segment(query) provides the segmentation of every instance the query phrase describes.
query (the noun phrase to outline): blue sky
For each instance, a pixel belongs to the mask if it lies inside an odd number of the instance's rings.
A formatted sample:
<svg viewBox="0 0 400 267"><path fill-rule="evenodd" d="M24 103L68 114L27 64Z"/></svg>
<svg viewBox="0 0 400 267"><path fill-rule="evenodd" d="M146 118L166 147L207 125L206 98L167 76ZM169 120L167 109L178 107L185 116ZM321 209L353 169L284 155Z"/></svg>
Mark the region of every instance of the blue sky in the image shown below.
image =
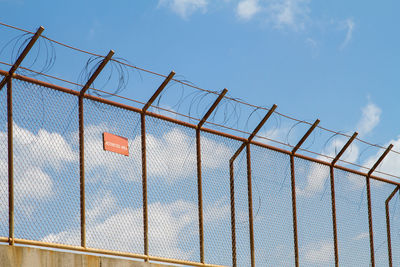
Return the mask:
<svg viewBox="0 0 400 267"><path fill-rule="evenodd" d="M397 123L399 88L398 71L400 37L396 34L399 21L396 11L400 5L397 1L375 2L284 0L175 0L106 2L72 1L60 3L45 1L0 0L3 12L0 21L33 31L41 24L45 27L44 35L73 46L104 55L111 49L132 64L165 74L174 69L181 79L186 79L203 88L214 90L229 89L229 94L253 104L269 107L276 103L280 112L311 122L319 117L322 126L347 133L357 130L363 139L386 146L391 141L400 152L400 127ZM31 207L27 205L35 191L19 191L19 229L24 229L25 220L34 214L39 218L32 233L18 232L18 235L41 240L78 244L78 210L77 179L70 183L60 178L60 173L65 172L71 177L77 177L76 118L69 120L69 114L61 111L76 112L73 100L52 95L58 102L65 101L63 111L48 104L43 105L41 97L49 93L46 89L40 89L41 95L32 95L32 113L26 113L21 103L25 95L16 95L16 111L22 112L15 119L18 142L16 161L25 165L15 172L22 185L28 177L36 177L36 187L42 190ZM120 250L141 251L140 171L138 149L139 145L137 123L132 134L130 121L137 121L137 116L113 109L112 116L93 116L88 123L86 142L94 149L87 152L89 232L88 242L93 246ZM150 210L166 222L151 221L152 253L197 260L196 198L189 193L196 190L192 133L165 123L159 129L156 121L149 134L150 151L149 164ZM254 157L255 196L275 195L260 204L260 213L255 226L260 231L257 245L268 239L268 251L258 248L259 259L283 265L286 257L292 253L290 195L287 158L256 150ZM302 261L311 266L323 266L333 261L331 236L329 196L327 192L327 170L317 165L304 168L305 163L299 163L298 172L299 223ZM206 221L206 253L212 262L229 263L229 212L226 162L238 143L205 134L205 176L210 178L205 183L205 209L210 218L218 216L218 221ZM355 257L343 256L344 261L368 262L367 230L365 189L362 177L339 173L343 184L338 185L338 211L343 228L340 232L343 252L354 248ZM76 82L83 82L79 75L88 57L56 46L57 61L49 73ZM385 262L385 233L382 202L393 188L375 183L374 210L376 214L376 252L381 262ZM105 130L130 138L133 158L121 160L117 155L102 155L100 135ZM144 102L148 99L162 80L145 74L132 73L128 87L121 94ZM373 150L362 156L363 144L356 144L343 157L350 161L370 165L381 152ZM293 124L282 119L281 125L273 122L264 128L262 135L284 141ZM243 165L237 177L239 219L246 215L246 193L245 173ZM331 136L320 134L315 151L333 156L346 140L337 137L334 142L322 145ZM247 229L239 227L238 236L242 262L248 261ZM163 105L175 109L172 105L180 95L179 87L168 88ZM392 155L382 170L399 175L399 156ZM0 46L20 33L0 27ZM122 240L136 240L136 244L111 242L102 236L111 235L110 225ZM58 141L55 150L48 152L35 147L51 140ZM0 53L0 61L11 62L9 47ZM307 127L302 127L286 141L295 142ZM312 217L318 217L310 234L304 228ZM257 119L239 124L240 128L253 129ZM90 112L96 114L105 107L88 103ZM5 124L1 124L0 147L5 145ZM58 222L47 229L39 228L43 220ZM5 149L0 155L0 167L5 170ZM264 161L272 159L273 172L263 166ZM37 125L35 118L42 115L46 123ZM71 200L66 204L56 197L61 194ZM55 220L49 208L58 206ZM121 188L134 188L134 196L128 191L121 192ZM399 233L395 232L395 246L399 246ZM116 165L124 167L122 173L114 169ZM246 161L240 158L237 163L240 167ZM34 154L30 160L24 158L26 154ZM115 175L119 177L118 184L113 184ZM270 239L271 233L276 233L276 239ZM274 205L282 205L280 211ZM395 223L399 223L397 211Z"/></svg>

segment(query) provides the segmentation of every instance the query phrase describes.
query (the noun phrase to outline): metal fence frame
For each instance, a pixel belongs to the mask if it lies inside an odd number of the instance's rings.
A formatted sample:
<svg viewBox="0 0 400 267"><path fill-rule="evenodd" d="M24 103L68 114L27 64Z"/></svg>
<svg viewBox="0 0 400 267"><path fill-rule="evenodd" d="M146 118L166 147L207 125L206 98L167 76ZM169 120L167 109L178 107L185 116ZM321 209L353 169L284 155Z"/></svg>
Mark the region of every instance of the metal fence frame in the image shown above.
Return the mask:
<svg viewBox="0 0 400 267"><path fill-rule="evenodd" d="M292 205L295 263L298 267L298 250L296 224L296 194L294 188L295 177L294 158L299 158L330 167L332 206L332 220L334 229L335 265L338 266L339 253L337 247L337 239L334 182L334 169L338 169L366 177L368 205L371 258L371 263L374 267L373 234L371 204L370 198L371 190L368 186L370 178L397 186L385 202L386 210L388 249L389 262L391 263L390 223L389 214L389 202L397 192L400 184L371 174L381 162L390 150L391 145L368 173L353 170L336 164L340 157L356 137L356 133L352 136L334 160L330 163L295 153L317 125L317 120L292 151L285 150L252 140L255 134L262 126L277 106L271 107L271 112L267 115L249 138L243 138L203 127L205 121L222 98L223 94L218 98L200 123L196 125L147 111L147 108L140 109L91 95L86 94L31 78L15 74L9 75L9 72L0 70L0 75L6 76L7 92L8 136L9 212L9 238L0 238L2 242L7 242L11 245L22 244L67 249L112 255L132 257L145 260L159 261L168 263L185 264L195 266L216 266L204 263L204 239L202 203L201 168L200 133L205 132L232 139L242 142L241 146L231 158L231 182L233 181L233 161L242 150L246 148L248 187L249 221L249 227L252 223L252 201L251 178L251 155L250 144L289 155L291 160L292 193L293 201ZM57 244L14 238L14 193L13 170L13 134L12 83L13 79L24 81L76 96L80 99L87 99L128 110L141 114L142 128L142 157L143 167L142 180L143 184L144 240L144 254L125 253L89 248L85 245L85 220L84 177L81 176L81 247ZM146 185L146 148L145 137L146 131L144 116L149 116L191 128L196 130L198 181L198 199L200 254L200 262L193 262L150 256L148 250L148 233L147 210ZM231 184L231 223L232 237L234 237L235 229L234 186ZM250 230L250 236L251 266L255 266L254 259L254 230ZM235 238L232 239L232 265L236 266ZM80 173L84 176L84 157L80 157ZM159 89L164 87L168 81L168 77ZM150 106L153 98L146 107ZM83 116L83 107L80 115ZM173 76L171 72L169 79ZM82 153L84 148L80 147Z"/></svg>
<svg viewBox="0 0 400 267"><path fill-rule="evenodd" d="M126 105L85 93L115 52L111 50L85 85L80 91L76 91L27 77L15 74L16 70L43 30L40 27L9 72L0 70L0 74L4 77L0 84L0 91L6 84L7 90L8 162L9 208L9 238L0 238L0 241L7 242L11 245L20 244L49 247L120 256L130 257L139 259L195 266L216 266L205 263L204 252L204 233L202 187L201 133L205 132L239 141L241 145L229 160L230 182L231 233L232 251L232 265L236 267L236 240L234 170L234 162L238 155L246 148L248 217L251 260L250 265L255 267L253 215L253 210L251 170L251 145L257 146L285 154L290 156L291 187L292 199L293 231L295 266L299 266L299 258L297 228L296 189L295 157L328 166L330 171L331 200L335 266L339 266L339 254L337 237L334 170L338 169L366 177L367 192L371 266L375 266L372 218L370 178L397 186L393 192L388 196L385 203L389 265L392 266L392 259L390 229L389 203L400 187L399 183L373 175L374 171L394 146L390 145L370 170L366 173L350 169L336 164L345 151L356 137L357 133L352 136L332 162L326 162L296 153L318 124L319 120L314 123L293 149L289 151L252 140L277 107L274 105L247 139L203 127L204 124L228 91L225 88L197 125L175 119L148 111L148 109L176 73L171 72L142 109ZM80 213L81 247L14 238L14 200L13 111L12 82L14 78L19 80L46 87L61 92L76 96L79 104L79 155L80 177ZM84 98L141 114L141 124L143 207L143 235L144 243L143 254L136 254L90 248L86 247L85 177L84 146L84 115L83 102ZM146 143L146 115L196 130L197 183L198 215L200 262L195 262L157 257L149 255L148 226Z"/></svg>

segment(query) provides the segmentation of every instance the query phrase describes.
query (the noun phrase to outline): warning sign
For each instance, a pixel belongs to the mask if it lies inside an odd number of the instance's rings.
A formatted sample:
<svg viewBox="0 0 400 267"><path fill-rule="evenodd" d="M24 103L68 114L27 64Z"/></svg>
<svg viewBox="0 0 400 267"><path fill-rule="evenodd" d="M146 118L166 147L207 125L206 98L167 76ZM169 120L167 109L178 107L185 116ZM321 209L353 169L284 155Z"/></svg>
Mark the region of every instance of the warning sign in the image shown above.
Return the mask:
<svg viewBox="0 0 400 267"><path fill-rule="evenodd" d="M127 156L129 156L128 141L128 139L120 136L114 135L110 133L104 132L103 135L103 144L104 150L113 152Z"/></svg>

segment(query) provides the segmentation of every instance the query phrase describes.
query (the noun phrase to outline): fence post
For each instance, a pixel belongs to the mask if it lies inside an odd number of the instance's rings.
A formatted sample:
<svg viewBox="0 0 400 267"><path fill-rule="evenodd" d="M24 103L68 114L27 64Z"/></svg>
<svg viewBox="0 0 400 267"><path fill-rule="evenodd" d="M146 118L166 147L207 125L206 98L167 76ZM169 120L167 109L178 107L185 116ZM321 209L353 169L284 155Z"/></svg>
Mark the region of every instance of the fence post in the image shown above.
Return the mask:
<svg viewBox="0 0 400 267"><path fill-rule="evenodd" d="M79 155L80 177L80 208L81 230L81 246L86 248L86 227L85 206L86 208L85 201L85 177L84 154L84 109L83 100L86 92L100 73L111 58L114 54L114 50L110 50L107 56L103 60L96 70L93 73L82 89L81 89L78 97L79 111Z"/></svg>
<svg viewBox="0 0 400 267"><path fill-rule="evenodd" d="M278 106L274 104L258 125L256 127L247 139L238 149L231 158L229 162L230 172L230 189L231 211L231 227L232 249L232 261L233 267L237 266L236 238L235 208L235 202L234 179L234 162L235 160L245 147L248 147L247 153L247 157L251 156L250 155L250 144L252 140L265 123L273 113ZM249 217L250 239L251 261L251 267L255 267L254 246L253 217L252 207L252 203L249 202ZM251 182L251 167L250 170L248 165L247 167L247 174L248 186ZM252 199L251 193L251 188L248 187L248 198ZM249 158L247 158L247 163L249 163Z"/></svg>
<svg viewBox="0 0 400 267"><path fill-rule="evenodd" d="M396 186L396 187L394 190L386 200L385 202L386 220L387 234L388 252L389 267L391 267L393 266L392 255L391 240L390 223L390 216L389 203L393 197L397 192L399 190L399 186Z"/></svg>
<svg viewBox="0 0 400 267"><path fill-rule="evenodd" d="M12 92L12 77L10 74L7 78L7 109L8 141L8 176L9 210L9 244L14 246L14 169L13 164L14 166L13 159L13 115Z"/></svg>
<svg viewBox="0 0 400 267"><path fill-rule="evenodd" d="M12 77L15 72L31 49L44 30L42 26L38 28L38 29L24 49L19 56L8 72L3 78L0 83L0 92L6 83L7 85L7 116L8 150L8 175L9 213L9 244L14 246L14 175L13 148L13 121L12 86Z"/></svg>
<svg viewBox="0 0 400 267"><path fill-rule="evenodd" d="M255 257L254 236L254 227L253 210L252 189L252 184L251 157L251 146L249 142L246 146L247 169L247 179L248 197L248 201L249 221L250 243L251 263L251 267L255 267Z"/></svg>
<svg viewBox="0 0 400 267"><path fill-rule="evenodd" d="M40 36L44 29L42 26L40 26L29 42L19 56L15 62L10 69L8 73L2 80L0 83L0 92L6 83L7 82L7 78L12 76L20 65L33 46Z"/></svg>
<svg viewBox="0 0 400 267"><path fill-rule="evenodd" d="M375 267L374 246L373 233L372 208L371 199L370 178L372 174L379 165L390 151L392 149L393 145L391 143L388 147L369 171L366 177L367 198L368 206L368 212L369 232L370 246L371 266L374 267Z"/></svg>
<svg viewBox="0 0 400 267"><path fill-rule="evenodd" d="M144 254L148 256L149 256L148 248L149 244L148 239L148 212L147 207L148 209L147 198L147 173L146 140L146 126L145 124L146 120L145 116L145 112L141 112L141 137L142 171L142 191L143 197L143 220L144 226L143 231L144 229L143 235L144 233Z"/></svg>
<svg viewBox="0 0 400 267"><path fill-rule="evenodd" d="M293 226L294 243L295 261L295 267L299 267L299 260L298 243L297 222L297 218L296 197L295 176L295 174L294 157L296 152L300 147L306 140L312 132L317 126L319 124L320 120L317 119L314 123L293 149L292 150L290 156L291 179L292 204Z"/></svg>
<svg viewBox="0 0 400 267"><path fill-rule="evenodd" d="M225 88L218 97L203 117L198 124L196 128L196 143L197 165L197 174L198 196L198 207L199 227L199 231L200 253L200 262L203 263L205 262L204 253L204 233L203 210L202 186L202 176L201 153L201 129L203 125L209 117L226 94L228 90Z"/></svg>
<svg viewBox="0 0 400 267"><path fill-rule="evenodd" d="M334 244L335 262L335 266L338 267L339 265L338 243L337 232L336 208L335 195L334 173L334 167L337 162L347 149L357 136L358 134L356 131L339 152L333 160L330 165L330 173L331 195L331 200L332 216L333 230Z"/></svg>
<svg viewBox="0 0 400 267"><path fill-rule="evenodd" d="M156 91L142 109L141 116L141 141L142 163L142 182L143 204L143 219L144 227L143 231L144 237L144 254L149 257L149 251L148 228L148 211L147 188L147 168L146 145L146 117L145 117L147 110L159 95L166 86L172 79L176 72L172 71L170 73ZM148 261L148 258L145 260Z"/></svg>

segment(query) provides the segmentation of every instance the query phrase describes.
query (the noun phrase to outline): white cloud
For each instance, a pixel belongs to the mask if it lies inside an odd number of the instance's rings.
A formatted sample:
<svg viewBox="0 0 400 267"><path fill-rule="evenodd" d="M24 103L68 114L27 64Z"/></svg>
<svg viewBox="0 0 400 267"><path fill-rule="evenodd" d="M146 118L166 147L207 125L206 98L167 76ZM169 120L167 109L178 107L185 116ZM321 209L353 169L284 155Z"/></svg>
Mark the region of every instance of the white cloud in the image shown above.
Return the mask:
<svg viewBox="0 0 400 267"><path fill-rule="evenodd" d="M180 16L185 19L187 18L195 12L198 11L205 12L208 4L208 0L159 0L158 6L165 6L169 8L174 12Z"/></svg>
<svg viewBox="0 0 400 267"><path fill-rule="evenodd" d="M205 223L211 222L214 221L223 221L223 219L228 217L230 214L230 202L228 198L229 197L225 197L220 199L215 202L204 207L204 217Z"/></svg>
<svg viewBox="0 0 400 267"><path fill-rule="evenodd" d="M311 263L318 264L325 264L332 260L333 255L334 251L334 246L332 242L330 241L324 241L326 242L322 242L315 244L307 249L305 255L305 260Z"/></svg>
<svg viewBox="0 0 400 267"><path fill-rule="evenodd" d="M297 130L292 127L294 126L287 124L283 124L285 125L280 125L277 127L272 128L264 131L257 135L273 140L285 143L290 143L290 144L296 141L297 141L298 135L296 131ZM277 143L264 139L255 137L257 141L276 146Z"/></svg>
<svg viewBox="0 0 400 267"><path fill-rule="evenodd" d="M362 233L361 233L351 239L355 240L360 240L365 239L369 237L369 232L364 232Z"/></svg>
<svg viewBox="0 0 400 267"><path fill-rule="evenodd" d="M97 221L101 219L104 219L107 215L112 214L112 212L117 206L117 200L114 196L110 191L106 192L98 192L94 197L93 201L87 201L87 206L90 202L91 209L90 207L86 212L87 221Z"/></svg>
<svg viewBox="0 0 400 267"><path fill-rule="evenodd" d="M50 196L52 192L52 179L45 169L53 168L58 170L65 162L73 162L77 160L77 154L73 152L70 146L64 137L57 133L51 133L43 129L39 130L36 134L14 123L14 167L16 186L15 190L19 195L29 197L42 198ZM6 169L8 160L7 153L0 153L0 171L7 173ZM8 133L0 132L0 142L6 142ZM4 174L3 179L8 179ZM34 192L35 189L41 189Z"/></svg>
<svg viewBox="0 0 400 267"><path fill-rule="evenodd" d="M310 48L312 55L312 57L315 58L319 55L319 42L312 38L308 37L307 39L306 37L305 44Z"/></svg>
<svg viewBox="0 0 400 267"><path fill-rule="evenodd" d="M14 152L15 162L17 163L21 160L25 165L24 169L29 169L29 166L35 166L41 168L50 166L54 168L59 168L63 163L76 161L78 157L77 153L74 153L70 145L65 138L58 133L54 132L51 133L41 128L36 134L14 123ZM6 143L7 137L7 132L0 132L0 140ZM6 153L0 155L6 162ZM17 170L21 166L16 166Z"/></svg>
<svg viewBox="0 0 400 267"><path fill-rule="evenodd" d="M153 203L148 206L149 218L149 233L150 251L152 255L161 255L165 257L176 257L188 259L191 253L180 248L179 245L180 236L188 225L195 223L195 218L196 210L194 204L182 201L178 201L169 204ZM142 253L143 249L143 212L142 208L126 208L120 210L114 214L108 214L108 217L103 221L98 222L92 221L87 221L87 242L90 247L137 253ZM41 241L71 244L80 243L80 233L79 229L74 229L54 234L50 234L44 237Z"/></svg>
<svg viewBox="0 0 400 267"><path fill-rule="evenodd" d="M275 27L280 28L288 28L294 30L302 30L304 29L309 18L310 9L309 6L309 0L274 0L269 2L267 9L269 20Z"/></svg>
<svg viewBox="0 0 400 267"><path fill-rule="evenodd" d="M259 0L243 0L238 3L236 12L239 17L239 18L247 20L252 18L255 14L259 12L261 7L259 5Z"/></svg>
<svg viewBox="0 0 400 267"><path fill-rule="evenodd" d="M263 14L264 19L273 27L279 29L288 29L297 31L305 29L306 25L309 20L310 9L309 6L310 0L271 0L267 1L253 0L241 0L237 6L236 13L240 19L249 20L253 18L257 14Z"/></svg>
<svg viewBox="0 0 400 267"><path fill-rule="evenodd" d="M198 237L191 237L191 235L198 235L197 230L198 225L197 216L197 203L180 200L170 203L164 203L156 202L149 204L148 208L149 220L149 235L150 253L153 255L189 260L196 252L195 247L184 246L185 240ZM112 212L106 213L107 217L102 220L87 220L87 242L90 247L137 253L142 253L143 249L143 212L142 208L128 208L114 210L114 215ZM45 236L41 241L67 244L73 244L80 243L80 233L79 229L70 229L70 230ZM213 213L218 210L222 210L219 216L205 216L206 220L205 223L219 223L221 218L229 216L229 209L226 208L225 201L217 201L210 206L205 207L205 214ZM96 214L98 209L94 207L86 212L89 214Z"/></svg>
<svg viewBox="0 0 400 267"><path fill-rule="evenodd" d="M20 178L17 181L15 185L16 195L22 198L37 199L42 199L51 196L53 193L53 183L49 175L44 172L39 168L32 165L28 170L24 172L21 176L16 173Z"/></svg>
<svg viewBox="0 0 400 267"><path fill-rule="evenodd" d="M358 122L357 126L357 130L359 133L360 137L364 136L369 133L377 126L380 121L380 117L382 112L380 108L374 104L372 103L368 103L362 110L362 117L360 121Z"/></svg>
<svg viewBox="0 0 400 267"><path fill-rule="evenodd" d="M43 129L39 130L36 134L14 123L14 162L15 200L16 206L22 206L25 208L20 210L27 215L33 212L34 208L32 200L39 201L47 200L54 195L55 189L53 179L49 173L51 169L58 169L65 163L69 163L77 160L77 155L72 150L67 141L59 133L51 133ZM7 191L8 185L8 163L7 153L0 153L0 186ZM0 143L7 143L7 132L0 132ZM7 194L1 194L0 203L7 203L8 199ZM6 206L0 205L0 214L4 214L7 208Z"/></svg>
<svg viewBox="0 0 400 267"><path fill-rule="evenodd" d="M344 49L348 44L351 41L355 25L353 19L349 18L342 23L344 28L346 29L346 36L340 47L340 49Z"/></svg>

